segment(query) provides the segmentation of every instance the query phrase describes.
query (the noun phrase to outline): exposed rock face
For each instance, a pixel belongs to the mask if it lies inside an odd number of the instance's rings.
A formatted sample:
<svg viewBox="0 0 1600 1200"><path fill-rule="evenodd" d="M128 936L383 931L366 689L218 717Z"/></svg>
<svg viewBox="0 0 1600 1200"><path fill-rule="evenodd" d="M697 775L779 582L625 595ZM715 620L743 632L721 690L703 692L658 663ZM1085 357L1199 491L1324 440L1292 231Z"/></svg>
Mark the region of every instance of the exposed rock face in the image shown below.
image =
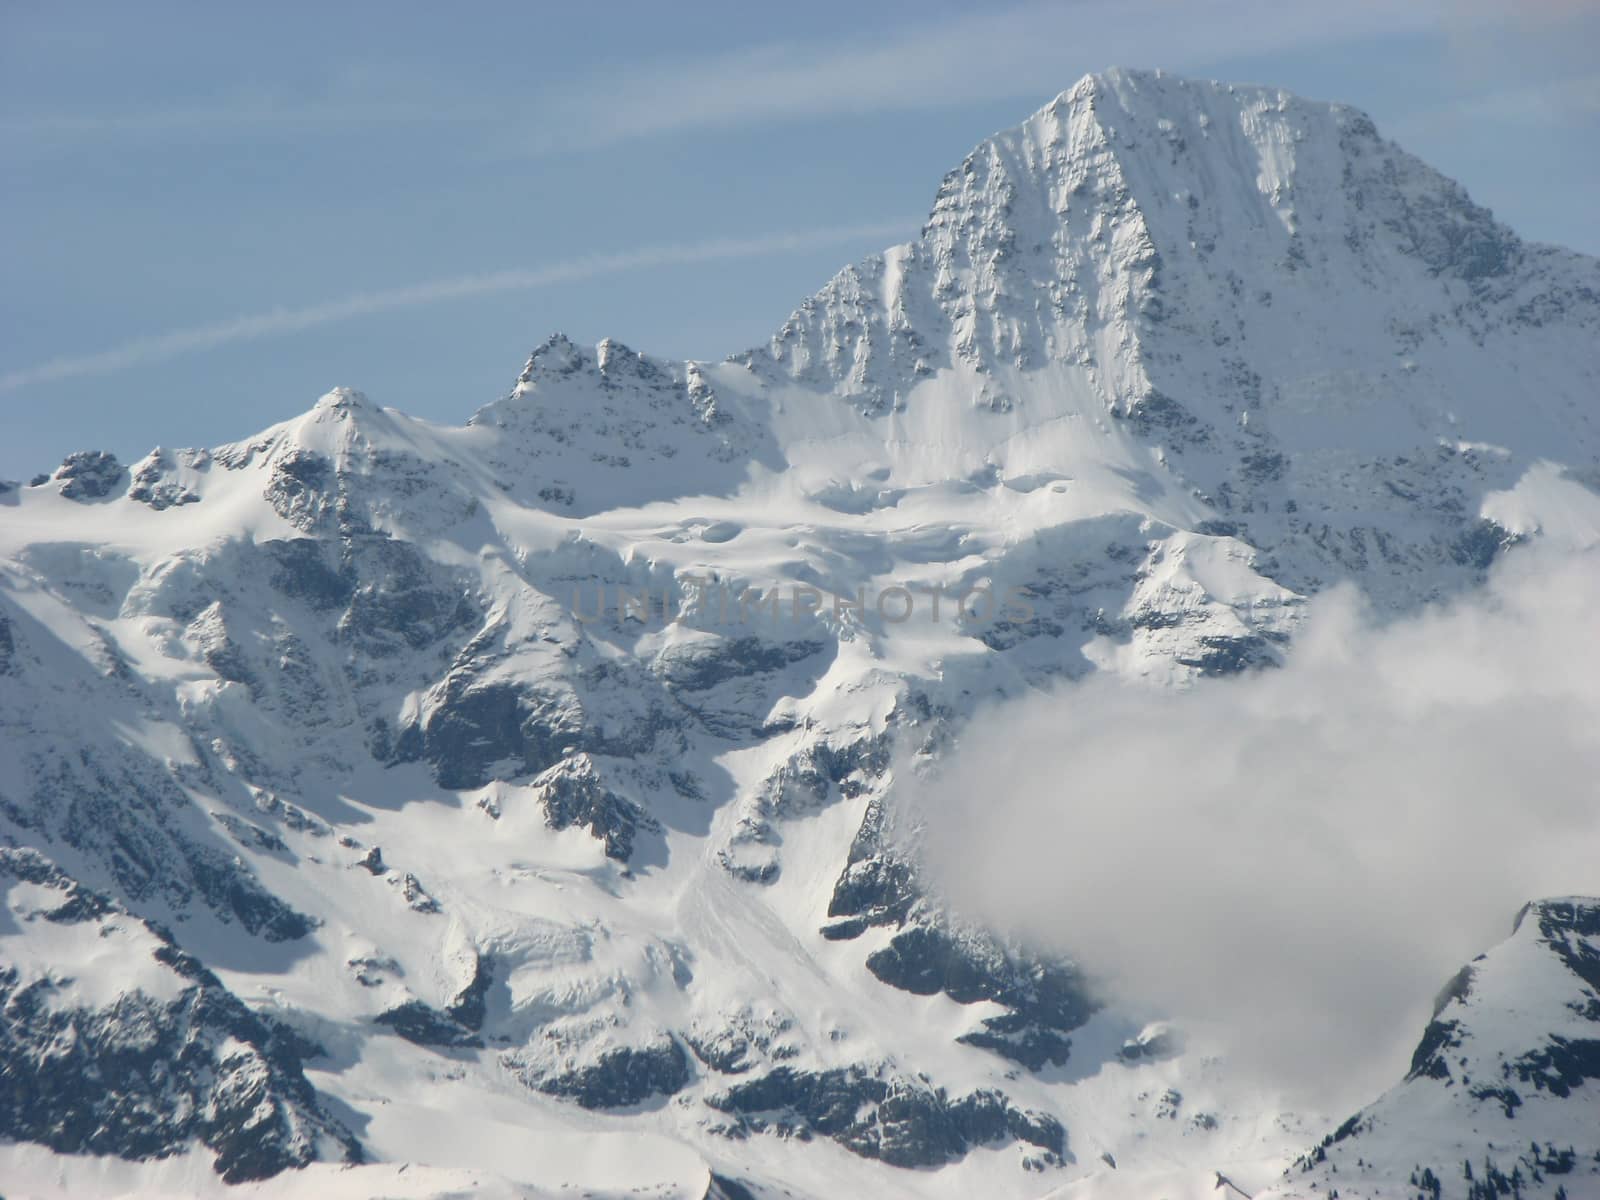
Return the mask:
<svg viewBox="0 0 1600 1200"><path fill-rule="evenodd" d="M358 1162L361 1150L352 1135L324 1112L302 1071L303 1045L287 1030L274 1027L250 1011L201 964L178 948L165 932L134 917L103 895L80 886L36 851L0 849L0 878L11 914L55 928L59 944L113 946L133 978L150 981L157 995L136 987L97 1004L79 994L80 983L56 963L0 966L0 1135L12 1140L37 1141L63 1153L112 1154L130 1158L162 1157L185 1151L197 1140L214 1151L217 1172L228 1182L261 1179L330 1155Z"/></svg>
<svg viewBox="0 0 1600 1200"><path fill-rule="evenodd" d="M704 691L732 679L774 671L822 652L827 648L820 642L802 640L773 645L756 636L747 636L728 640L710 640L691 644L673 652L664 653L656 662L656 670L670 688L687 692Z"/></svg>
<svg viewBox="0 0 1600 1200"><path fill-rule="evenodd" d="M1284 1196L1313 1183L1360 1193L1358 1189L1408 1177L1444 1181L1470 1197L1507 1195L1579 1197L1600 1188L1600 980L1600 899L1566 896L1532 902L1518 914L1511 938L1462 969L1443 989L1403 1082L1341 1125L1288 1172ZM1462 1161L1473 1164L1476 1176L1463 1181Z"/></svg>
<svg viewBox="0 0 1600 1200"><path fill-rule="evenodd" d="M54 659L50 636L33 619L17 614L15 658L25 658L31 679L19 671L0 676L10 686L0 690L0 718L6 727L8 763L28 781L26 793L0 792L0 805L17 841L57 846L101 865L107 883L121 902L169 917L194 907L269 943L302 939L313 927L312 919L263 886L255 870L238 852L237 832L250 824L233 815L199 819L186 787L218 767L213 749L183 744L195 757L177 770L156 761L117 736L115 729L79 721L84 708L108 711L127 701L126 666L114 657L93 665L81 659ZM202 622L203 657L220 678L237 680L248 674L219 624ZM62 732L70 730L77 752L61 753ZM264 830L258 848L272 853L276 835ZM41 663L49 662L50 687L38 683Z"/></svg>
<svg viewBox="0 0 1600 1200"><path fill-rule="evenodd" d="M198 502L201 497L187 486L183 478L183 467L192 467L205 461L204 451L184 451L182 467L173 460L173 456L158 448L132 470L132 483L127 494L129 499L143 503L158 511Z"/></svg>
<svg viewBox="0 0 1600 1200"><path fill-rule="evenodd" d="M942 993L959 1004L998 1003L1011 1010L1003 1015L984 1017L981 1029L961 1035L960 1042L994 1051L1033 1070L1067 1061L1071 1043L1065 1035L1084 1023L1097 1008L1085 980L1074 967L1006 951L992 936L976 930L955 931L940 923L906 925L885 947L868 955L866 968L882 982L922 996Z"/></svg>
<svg viewBox="0 0 1600 1200"><path fill-rule="evenodd" d="M782 1067L761 1078L739 1084L708 1101L712 1106L739 1118L732 1133L775 1131L783 1135L830 1136L856 1154L903 1167L931 1167L962 1158L973 1146L1015 1140L1045 1151L1045 1162L1059 1162L1066 1149L1066 1134L1058 1122L1046 1115L1018 1112L999 1092L979 1091L955 1100L922 1082L903 1078L884 1078L857 1069L810 1073Z"/></svg>
<svg viewBox="0 0 1600 1200"><path fill-rule="evenodd" d="M660 826L636 803L616 794L602 785L593 758L581 754L557 764L535 777L534 782L548 826L556 831L580 825L603 842L608 857L624 862L631 856L635 837L641 830L658 831Z"/></svg>
<svg viewBox="0 0 1600 1200"><path fill-rule="evenodd" d="M433 1009L421 1001L412 1000L382 1013L376 1018L378 1024L390 1027L400 1036L419 1045L452 1048L482 1048L484 1042L451 1016Z"/></svg>
<svg viewBox="0 0 1600 1200"><path fill-rule="evenodd" d="M570 1099L585 1109L614 1109L632 1106L659 1096L670 1096L681 1090L690 1080L689 1058L675 1040L665 1038L640 1047L617 1047L603 1051L591 1062L540 1078L535 1084L538 1090L549 1095Z"/></svg>
<svg viewBox="0 0 1600 1200"><path fill-rule="evenodd" d="M579 745L598 744L598 739L586 727L583 709L570 694L553 693L497 682L480 684L465 674L450 676L431 693L423 723L402 728L395 743L395 756L401 761L428 760L442 787L467 788L481 786L492 777L495 764L510 760L518 764L522 773L537 773L558 764L564 752Z"/></svg>
<svg viewBox="0 0 1600 1200"><path fill-rule="evenodd" d="M60 494L68 499L79 500L101 499L110 495L119 487L125 473L115 456L104 451L79 451L68 455L52 477L61 483Z"/></svg>
<svg viewBox="0 0 1600 1200"><path fill-rule="evenodd" d="M1088 1020L1098 1006L1082 973L1070 963L1052 962L1017 948L1008 947L983 929L956 923L927 903L917 873L905 850L895 845L888 831L883 801L872 800L851 847L846 867L835 883L828 910L831 921L820 930L828 940L855 939L872 927L888 926L897 930L886 945L866 956L865 968L882 983L919 995L943 994L963 1006L990 1003L1006 1006L1007 1012L983 1017L977 1028L959 1036L962 1043L990 1050L1032 1070L1066 1063L1072 1046L1068 1034ZM909 730L923 725L936 746L941 736L934 714L913 702L902 721Z"/></svg>

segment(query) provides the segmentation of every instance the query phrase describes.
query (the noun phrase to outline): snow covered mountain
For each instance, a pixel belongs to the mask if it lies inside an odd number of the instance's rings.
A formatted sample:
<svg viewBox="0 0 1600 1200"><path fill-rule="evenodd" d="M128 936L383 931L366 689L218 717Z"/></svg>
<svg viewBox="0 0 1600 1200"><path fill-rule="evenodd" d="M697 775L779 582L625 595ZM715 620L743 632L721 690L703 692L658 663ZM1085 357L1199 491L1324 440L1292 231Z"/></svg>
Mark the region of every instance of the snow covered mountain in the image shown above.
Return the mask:
<svg viewBox="0 0 1600 1200"><path fill-rule="evenodd" d="M1518 915L1511 939L1464 967L1441 992L1404 1082L1341 1125L1290 1172L1298 1187L1317 1181L1323 1192L1359 1196L1465 1195L1467 1200L1511 1194L1584 1196L1600 1192L1600 1125L1592 1086L1600 1077L1600 905L1590 898L1559 898L1531 904Z"/></svg>
<svg viewBox="0 0 1600 1200"><path fill-rule="evenodd" d="M1178 1038L1101 1003L1079 967L1010 943L941 905L895 837L886 799L959 740L963 719L985 700L1100 671L1174 686L1277 662L1313 593L1346 578L1394 612L1461 592L1518 541L1600 542L1600 262L1521 240L1353 110L1266 90L1117 70L1086 78L1017 128L984 141L944 181L918 238L842 271L761 347L712 365L551 338L534 350L511 392L456 429L418 421L339 388L302 416L213 450L157 450L130 468L93 451L0 496L0 1000L0 1173L39 1194L200 1191L260 1178L259 1195L544 1194L994 1196L1210 1195L1217 1169L1274 1195L1401 1195L1424 1166L1461 1193L1460 1158L1521 1168L1523 1195L1554 1194L1563 1150L1569 1196L1600 1189L1595 900L1540 901L1512 939L1454 983L1406 1081L1355 1118L1261 1111ZM1478 1130L1503 1107L1511 1132Z"/></svg>

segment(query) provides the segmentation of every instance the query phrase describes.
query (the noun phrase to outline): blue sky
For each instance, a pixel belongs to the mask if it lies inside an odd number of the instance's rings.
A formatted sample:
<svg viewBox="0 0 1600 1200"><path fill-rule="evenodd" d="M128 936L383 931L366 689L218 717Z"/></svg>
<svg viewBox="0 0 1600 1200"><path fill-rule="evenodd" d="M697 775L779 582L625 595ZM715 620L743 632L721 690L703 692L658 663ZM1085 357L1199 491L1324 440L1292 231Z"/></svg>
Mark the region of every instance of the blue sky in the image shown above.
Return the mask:
<svg viewBox="0 0 1600 1200"><path fill-rule="evenodd" d="M940 178L984 135L1017 122L1086 72L1119 63L1278 86L1366 108L1385 132L1460 181L1522 234L1600 254L1600 5L1591 0L1367 2L1082 0L984 10L942 3L648 4L74 4L0 0L0 477L24 479L78 448L108 448L131 460L155 445L212 445L301 412L332 385L359 386L380 403L455 423L508 388L529 348L557 328L588 342L609 335L661 356L717 358L759 342L842 264L915 233Z"/></svg>

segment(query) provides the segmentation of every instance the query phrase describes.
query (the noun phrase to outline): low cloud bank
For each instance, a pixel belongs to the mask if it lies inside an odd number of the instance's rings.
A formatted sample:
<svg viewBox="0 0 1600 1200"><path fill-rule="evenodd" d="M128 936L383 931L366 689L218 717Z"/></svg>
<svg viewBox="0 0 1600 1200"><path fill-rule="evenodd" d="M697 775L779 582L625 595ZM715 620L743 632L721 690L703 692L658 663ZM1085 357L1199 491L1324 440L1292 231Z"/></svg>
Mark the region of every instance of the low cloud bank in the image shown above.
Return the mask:
<svg viewBox="0 0 1600 1200"><path fill-rule="evenodd" d="M1537 895L1600 891L1600 552L1561 558L1527 549L1511 555L1483 589L1461 601L1388 623L1375 620L1351 588L1319 597L1284 669L1198 685L1182 694L1099 680L1000 706L978 716L939 778L915 795L927 868L959 908L1082 961L1117 1002L1148 1016L1170 1016L1290 1101L1337 1107L1358 1104L1399 1078L1437 992L1459 965L1505 936L1520 904Z"/></svg>

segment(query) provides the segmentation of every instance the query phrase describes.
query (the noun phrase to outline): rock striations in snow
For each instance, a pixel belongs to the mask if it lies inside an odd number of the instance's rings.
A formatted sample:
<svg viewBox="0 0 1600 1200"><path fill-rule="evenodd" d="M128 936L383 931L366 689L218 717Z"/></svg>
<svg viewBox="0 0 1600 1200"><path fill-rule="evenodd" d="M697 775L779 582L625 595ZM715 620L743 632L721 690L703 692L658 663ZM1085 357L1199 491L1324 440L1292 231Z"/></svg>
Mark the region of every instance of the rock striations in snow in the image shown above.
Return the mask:
<svg viewBox="0 0 1600 1200"><path fill-rule="evenodd" d="M1451 1195L1473 1200L1508 1195L1543 1196L1562 1188L1573 1200L1600 1191L1600 1105L1593 1093L1600 1084L1600 901L1590 898L1555 898L1529 904L1517 917L1511 938L1466 966L1443 988L1402 1083L1341 1125L1298 1161L1283 1194L1306 1188L1355 1196Z"/></svg>
<svg viewBox="0 0 1600 1200"><path fill-rule="evenodd" d="M1310 595L1347 578L1392 610L1459 592L1521 540L1600 541L1600 263L1522 241L1353 110L1267 90L1116 71L1086 78L1017 128L983 142L945 179L917 238L840 272L763 346L716 364L656 360L610 340L585 348L556 335L534 350L511 392L456 429L416 421L341 388L299 418L213 450L157 450L130 467L88 451L0 499L0 1002L0 1172L40 1194L197 1191L274 1174L261 1195L542 1194L996 1196L1209 1194L1217 1169L1275 1195L1410 1195L1407 1176L1489 1158L1530 1196L1600 1190L1600 999L1593 900L1536 902L1512 939L1453 983L1404 1083L1346 1124L1259 1110L1174 1038L1100 1006L1075 963L1042 958L941 907L897 844L886 799L959 739L964 717L986 699L1099 670L1170 685L1276 663Z"/></svg>

